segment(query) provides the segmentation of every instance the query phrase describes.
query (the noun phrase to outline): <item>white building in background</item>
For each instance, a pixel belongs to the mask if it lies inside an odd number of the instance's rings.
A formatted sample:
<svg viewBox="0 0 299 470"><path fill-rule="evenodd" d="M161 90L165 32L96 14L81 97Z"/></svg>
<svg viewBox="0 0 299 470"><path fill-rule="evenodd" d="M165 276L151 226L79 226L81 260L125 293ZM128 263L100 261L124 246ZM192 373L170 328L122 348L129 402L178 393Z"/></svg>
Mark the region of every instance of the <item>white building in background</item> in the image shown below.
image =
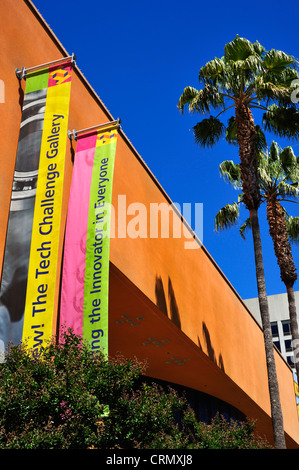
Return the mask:
<svg viewBox="0 0 299 470"><path fill-rule="evenodd" d="M273 341L277 348L293 370L295 373L291 341L291 335L289 313L287 294L282 294L272 295L268 296L270 318ZM244 302L256 319L261 325L261 319L259 307L258 298L245 299ZM299 322L299 291L295 291L295 299L297 310L297 316Z"/></svg>

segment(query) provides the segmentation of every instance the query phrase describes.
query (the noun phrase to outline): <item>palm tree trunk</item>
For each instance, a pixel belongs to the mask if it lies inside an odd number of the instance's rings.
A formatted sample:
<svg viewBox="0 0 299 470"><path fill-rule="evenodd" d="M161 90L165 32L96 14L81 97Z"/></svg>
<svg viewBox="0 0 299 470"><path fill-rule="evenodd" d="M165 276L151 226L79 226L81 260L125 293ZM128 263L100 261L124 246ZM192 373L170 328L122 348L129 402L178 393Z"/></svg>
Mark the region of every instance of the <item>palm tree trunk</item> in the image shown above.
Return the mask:
<svg viewBox="0 0 299 470"><path fill-rule="evenodd" d="M265 281L263 261L261 240L258 213L257 209L250 209L250 218L252 230L254 247L257 283L259 303L263 329L266 358L268 378L269 393L270 397L271 411L275 449L285 449L286 447L283 422L283 417L281 408L279 391L274 354L269 312Z"/></svg>
<svg viewBox="0 0 299 470"><path fill-rule="evenodd" d="M253 237L257 284L260 312L262 321L265 349L271 412L274 442L277 449L285 449L286 447L281 406L274 354L267 295L266 291L261 242L258 214L258 208L260 204L260 194L259 190L256 149L256 132L253 117L250 109L248 105L245 101L240 100L235 109L237 139L239 147L240 165L243 194L242 200L249 211Z"/></svg>
<svg viewBox="0 0 299 470"><path fill-rule="evenodd" d="M296 268L294 263L291 246L288 235L285 216L280 203L276 198L275 195L273 195L267 199L267 217L269 225L269 230L274 246L274 250L280 270L281 279L286 287L288 299L289 313L291 329L291 334L293 343L293 347L298 348L299 344L299 340L298 325L295 300L293 289L293 286L297 278ZM295 367L298 381L299 377L299 363L294 354Z"/></svg>
<svg viewBox="0 0 299 470"><path fill-rule="evenodd" d="M258 170L256 151L256 130L252 114L248 104L240 101L235 109L237 140L239 146L240 168L243 192L243 196L242 201L249 211L253 207L259 207L261 198L260 197L258 178Z"/></svg>
<svg viewBox="0 0 299 470"><path fill-rule="evenodd" d="M297 279L296 268L293 260L292 251L287 230L285 215L281 205L274 193L271 197L267 197L267 218L269 226L269 232L273 242L274 250L280 270L281 279L285 285L293 285Z"/></svg>
<svg viewBox="0 0 299 470"><path fill-rule="evenodd" d="M299 343L299 336L297 316L295 298L294 294L293 285L289 284L290 285L286 285L288 300L289 312L291 331L292 341L292 345L294 356L294 361L297 378L297 384L299 379L299 358L296 357L298 353Z"/></svg>

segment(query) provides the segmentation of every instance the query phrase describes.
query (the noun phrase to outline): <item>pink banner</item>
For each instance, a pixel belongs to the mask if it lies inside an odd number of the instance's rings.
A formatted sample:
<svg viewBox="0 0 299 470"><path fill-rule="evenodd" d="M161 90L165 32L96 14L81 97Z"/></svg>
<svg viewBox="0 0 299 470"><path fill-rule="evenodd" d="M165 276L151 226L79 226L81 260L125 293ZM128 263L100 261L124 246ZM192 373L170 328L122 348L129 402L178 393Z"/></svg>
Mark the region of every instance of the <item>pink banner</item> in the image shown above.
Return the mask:
<svg viewBox="0 0 299 470"><path fill-rule="evenodd" d="M60 321L60 335L63 331L63 328L67 327L72 329L74 333L82 336L83 330L83 310L85 267L86 244L88 217L90 190L96 141L97 135L93 135L78 139L71 186L65 240L61 298Z"/></svg>

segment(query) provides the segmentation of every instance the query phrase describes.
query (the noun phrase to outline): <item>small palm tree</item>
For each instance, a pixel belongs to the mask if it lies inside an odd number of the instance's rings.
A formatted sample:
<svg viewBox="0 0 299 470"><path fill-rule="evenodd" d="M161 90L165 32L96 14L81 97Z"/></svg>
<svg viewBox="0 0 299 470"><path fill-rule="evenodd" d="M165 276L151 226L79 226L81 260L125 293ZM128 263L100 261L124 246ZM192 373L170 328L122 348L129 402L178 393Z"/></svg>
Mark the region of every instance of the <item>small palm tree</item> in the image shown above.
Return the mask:
<svg viewBox="0 0 299 470"><path fill-rule="evenodd" d="M281 203L288 201L295 202L299 195L299 157L295 156L292 147L280 149L276 142L272 142L268 153L260 153L258 160L259 185L261 202L266 204L269 232L273 242L275 255L279 266L281 279L286 288L288 299L290 321L293 344L299 344L299 334L296 307L293 287L297 277L296 269L292 255L291 242L299 242L299 217L290 217ZM224 206L216 215L215 220L216 231L229 228L237 223L240 214L239 206L243 204L243 194L239 194L238 201ZM237 189L241 189L240 166L230 161L224 161L220 166L220 174ZM250 227L249 217L240 228L240 233L243 238L246 229ZM297 379L299 379L299 362L295 360Z"/></svg>
<svg viewBox="0 0 299 470"><path fill-rule="evenodd" d="M268 51L257 41L253 44L248 39L237 37L224 46L224 57L213 59L199 70L199 80L202 88L198 90L190 86L185 88L179 100L178 107L181 112L187 107L191 113L209 115L212 109L219 112L216 116L210 116L203 119L193 127L196 142L204 147L213 146L224 136L228 142L237 141L240 159L240 170L243 193L243 202L249 211L253 238L259 303L263 329L267 365L271 410L275 444L276 448L285 448L284 430L272 340L269 312L265 281L258 213L260 202L256 153L258 144L262 142L262 128L256 125L253 118L252 110L256 108L264 111L262 124L264 128L280 135L299 138L299 113L291 100L293 85L298 76L296 59L282 51L272 50ZM226 126L220 121L219 116L227 110L234 110L234 114L230 117Z"/></svg>

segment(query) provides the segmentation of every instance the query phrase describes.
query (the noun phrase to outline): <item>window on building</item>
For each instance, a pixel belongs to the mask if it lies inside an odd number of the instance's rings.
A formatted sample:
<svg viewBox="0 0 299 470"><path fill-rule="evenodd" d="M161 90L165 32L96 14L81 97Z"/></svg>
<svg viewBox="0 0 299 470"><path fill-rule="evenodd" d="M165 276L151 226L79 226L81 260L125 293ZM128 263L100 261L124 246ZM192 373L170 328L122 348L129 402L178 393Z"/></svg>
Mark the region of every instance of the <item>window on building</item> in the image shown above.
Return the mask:
<svg viewBox="0 0 299 470"><path fill-rule="evenodd" d="M291 334L290 325L290 321L288 320L284 321L282 321L282 326L284 335L289 335Z"/></svg>
<svg viewBox="0 0 299 470"><path fill-rule="evenodd" d="M285 340L285 346L286 352L288 352L292 351L291 340L292 339L289 339Z"/></svg>
<svg viewBox="0 0 299 470"><path fill-rule="evenodd" d="M278 327L277 322L272 322L271 325L272 337L274 337L278 336Z"/></svg>
<svg viewBox="0 0 299 470"><path fill-rule="evenodd" d="M273 341L274 344L281 353L281 350L280 341L278 340Z"/></svg>

